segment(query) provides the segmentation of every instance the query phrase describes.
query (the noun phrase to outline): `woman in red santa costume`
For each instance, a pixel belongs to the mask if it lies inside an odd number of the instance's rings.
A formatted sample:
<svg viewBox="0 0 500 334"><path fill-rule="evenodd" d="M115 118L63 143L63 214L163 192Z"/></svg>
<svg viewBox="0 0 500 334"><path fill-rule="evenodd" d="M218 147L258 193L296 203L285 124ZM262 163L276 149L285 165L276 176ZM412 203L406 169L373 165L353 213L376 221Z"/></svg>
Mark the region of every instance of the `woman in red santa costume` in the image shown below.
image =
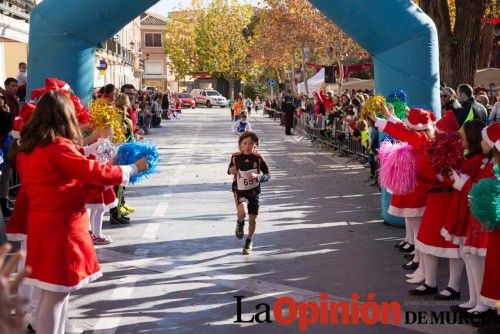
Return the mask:
<svg viewBox="0 0 500 334"><path fill-rule="evenodd" d="M500 228L497 228L489 232L488 237L488 242L485 261L484 274L484 278L482 283L482 287L480 291L480 301L487 306L497 309L497 313L500 313L500 291L499 287L500 277ZM483 137L489 147L494 142L494 147L492 148L497 168L496 176L500 183L500 173L497 169L500 168L500 123L494 123L493 125L489 126L483 134Z"/></svg>
<svg viewBox="0 0 500 334"><path fill-rule="evenodd" d="M500 299L498 284L500 280L500 271L498 266L500 259L500 253L499 249L500 235L497 229L489 232L484 229L476 218L472 216L470 210L466 219L465 230L465 239L460 239L463 243L463 250L468 278L470 297L468 301L452 308L452 309L472 314L476 316L480 316L484 315L493 307L498 308ZM500 123L495 123L482 130L482 139L481 143L482 151L487 157L480 166L479 172L474 175L454 172L453 176L456 188L461 188L463 192L468 194L474 185L482 179L491 178L495 176L493 171L494 157L500 163Z"/></svg>
<svg viewBox="0 0 500 334"><path fill-rule="evenodd" d="M424 155L428 148L432 135L432 128L428 128L431 121L429 112L419 109L410 109L407 119L406 124L401 121L394 115L390 114L388 108L383 108L381 112L387 120L377 119L373 116L371 116L379 130L385 132L399 140L407 143L413 148L412 153L418 165L420 157ZM427 187L425 183L417 179L415 189L406 195L401 195L393 194L388 212L392 215L404 218L407 229L411 232L407 236L407 242L403 242L398 245L401 251L410 252L414 250L413 239L418 233L423 213L425 208ZM414 273L407 275L409 283L420 283L424 276L425 269L421 260L419 251L415 249L415 255L413 260L409 263L402 266L406 269L417 269Z"/></svg>
<svg viewBox="0 0 500 334"><path fill-rule="evenodd" d="M484 257L485 251L480 245L481 242L486 240L483 233L479 233L475 238L472 233L473 219L470 212L468 202L468 197L471 186L480 178L479 174L487 173L491 173L491 168L486 168L490 159L483 153L482 142L482 131L484 127L484 123L479 120L471 120L464 123L462 127L461 132L463 147L466 153L464 162L461 165L457 172L453 172L453 187L458 190L458 196L454 197L448 207L450 212L456 212L456 219L448 219L445 223L441 230L441 234L447 241L451 241L460 247L460 254L464 261L468 280L469 299L467 302L451 307L455 311L464 311L473 309L478 306L479 295L482 279L479 275L482 275L481 263L485 262L480 257ZM465 184L461 179L468 180Z"/></svg>
<svg viewBox="0 0 500 334"><path fill-rule="evenodd" d="M425 273L425 279L424 284L409 292L413 295L425 295L437 293L437 282L436 282L438 258L447 258L449 262L449 280L446 288L437 295L435 299L444 300L460 299L460 281L463 270L463 265L458 246L444 239L441 235L441 230L448 220L457 220L458 207L459 201L453 200L461 196L449 183L438 176L431 162L431 158L426 151L422 158L422 163L417 166L418 177L429 186L426 199L426 207L420 228L416 240L416 248L421 252L424 263ZM453 114L445 114L443 118L436 124L437 128L444 133L450 133L459 131L459 125Z"/></svg>
<svg viewBox="0 0 500 334"><path fill-rule="evenodd" d="M64 329L69 293L85 286L102 275L88 231L89 219L85 209L85 184L88 183L100 186L125 184L132 174L148 168L144 158L129 166L106 166L85 158L77 149L82 142L73 104L67 95L55 92L46 92L40 100L31 119L22 129L19 151L16 160L23 190L26 194L29 205L27 221L28 249L26 264L32 268L32 272L25 282L41 289L40 305L37 320L37 332L43 334L64 333Z"/></svg>

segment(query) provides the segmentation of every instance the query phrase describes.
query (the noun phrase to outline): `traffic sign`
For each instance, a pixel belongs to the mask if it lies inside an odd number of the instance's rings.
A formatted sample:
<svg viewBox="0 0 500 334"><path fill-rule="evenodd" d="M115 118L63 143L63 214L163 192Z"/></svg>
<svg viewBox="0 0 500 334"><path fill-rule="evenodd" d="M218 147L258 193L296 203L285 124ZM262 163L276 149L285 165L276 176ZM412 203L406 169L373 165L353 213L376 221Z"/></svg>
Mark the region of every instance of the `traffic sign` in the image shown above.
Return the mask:
<svg viewBox="0 0 500 334"><path fill-rule="evenodd" d="M268 82L268 86L271 87L275 87L276 85L276 81L272 79L269 79Z"/></svg>

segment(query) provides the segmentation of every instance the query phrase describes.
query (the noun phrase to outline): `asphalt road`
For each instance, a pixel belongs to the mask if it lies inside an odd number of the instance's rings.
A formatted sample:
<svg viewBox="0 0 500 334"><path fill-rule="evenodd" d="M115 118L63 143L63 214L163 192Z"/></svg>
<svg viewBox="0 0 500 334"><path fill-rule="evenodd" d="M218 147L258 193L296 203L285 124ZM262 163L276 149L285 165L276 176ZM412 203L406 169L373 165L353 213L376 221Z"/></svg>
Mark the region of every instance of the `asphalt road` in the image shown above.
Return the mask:
<svg viewBox="0 0 500 334"><path fill-rule="evenodd" d="M127 202L137 209L129 226L117 227L105 224L105 232L115 240L111 245L96 247L105 275L89 287L73 294L70 305L71 322L94 333L299 333L299 322L292 319L293 305L286 307L283 316L293 321L290 325L278 324L271 308L280 297L289 297L296 301L319 301L321 292L327 293L329 302L352 303L353 293L359 294L359 309L370 293L375 293L374 302L397 301L403 311L425 312L447 310L449 305L429 299L410 297L407 292L412 287L404 282L403 257L392 246L404 236L404 229L383 225L379 213L379 188L363 185L370 172L357 161L324 152L310 143L297 137L284 137L284 130L271 120L260 115L251 115L250 120L261 141L260 151L267 160L273 180L263 186L261 207L252 256L241 255L243 242L234 238L235 212L230 186L231 179L226 173L230 156L237 148L237 138L232 133L228 109L199 109L183 111L182 119L163 121L162 128L152 130L151 140L157 144L162 155L159 173L139 185L126 189ZM473 333L475 329L466 325L440 325L406 324L404 313L402 323L387 325L342 325L336 324L308 325L306 333ZM244 296L241 308L241 319L247 321L257 312L262 312L257 319L272 323L237 323L237 300L235 296ZM441 261L438 285L444 287L447 280L447 263ZM314 322L314 309L297 313ZM271 309L266 319L265 306L258 303L267 303ZM462 286L466 290L465 275Z"/></svg>

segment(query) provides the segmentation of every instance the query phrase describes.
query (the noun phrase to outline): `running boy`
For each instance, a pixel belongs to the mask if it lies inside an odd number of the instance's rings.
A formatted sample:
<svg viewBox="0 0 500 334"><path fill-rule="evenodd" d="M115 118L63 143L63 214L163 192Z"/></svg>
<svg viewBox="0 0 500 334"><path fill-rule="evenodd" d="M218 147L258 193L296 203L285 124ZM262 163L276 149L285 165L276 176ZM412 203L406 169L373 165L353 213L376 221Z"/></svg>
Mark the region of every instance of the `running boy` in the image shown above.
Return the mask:
<svg viewBox="0 0 500 334"><path fill-rule="evenodd" d="M260 183L270 181L270 176L268 167L262 156L255 151L260 141L256 134L246 130L239 138L239 152L232 155L228 170L228 174L234 175L232 186L237 212L237 222L235 234L238 239L242 239L244 235L245 215L244 202L248 203L249 225L249 229L246 241L243 250L244 255L250 254L252 250L252 238L255 232L256 226L256 220L259 209L259 205Z"/></svg>
<svg viewBox="0 0 500 334"><path fill-rule="evenodd" d="M240 115L240 117L233 125L232 130L234 134L239 135L247 131L251 131L251 126L249 122L247 122L247 113L243 110Z"/></svg>

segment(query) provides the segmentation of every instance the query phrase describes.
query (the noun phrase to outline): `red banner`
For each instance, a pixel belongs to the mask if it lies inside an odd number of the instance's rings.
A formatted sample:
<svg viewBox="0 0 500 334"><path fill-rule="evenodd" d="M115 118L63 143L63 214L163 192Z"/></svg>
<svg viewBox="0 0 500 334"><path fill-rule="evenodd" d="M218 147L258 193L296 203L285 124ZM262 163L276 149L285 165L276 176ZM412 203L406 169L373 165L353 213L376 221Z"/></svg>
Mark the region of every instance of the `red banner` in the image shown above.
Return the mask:
<svg viewBox="0 0 500 334"><path fill-rule="evenodd" d="M212 74L208 72L197 72L192 74L192 77L198 79L208 79L212 78Z"/></svg>
<svg viewBox="0 0 500 334"><path fill-rule="evenodd" d="M370 63L362 63L364 64L345 65L343 66L344 74L344 78L348 77L351 73L367 71L370 71L373 65ZM307 66L314 67L317 73L322 68L328 66L326 65L321 65L313 63L306 63ZM337 64L335 67L335 69L337 77L339 76L339 69Z"/></svg>

